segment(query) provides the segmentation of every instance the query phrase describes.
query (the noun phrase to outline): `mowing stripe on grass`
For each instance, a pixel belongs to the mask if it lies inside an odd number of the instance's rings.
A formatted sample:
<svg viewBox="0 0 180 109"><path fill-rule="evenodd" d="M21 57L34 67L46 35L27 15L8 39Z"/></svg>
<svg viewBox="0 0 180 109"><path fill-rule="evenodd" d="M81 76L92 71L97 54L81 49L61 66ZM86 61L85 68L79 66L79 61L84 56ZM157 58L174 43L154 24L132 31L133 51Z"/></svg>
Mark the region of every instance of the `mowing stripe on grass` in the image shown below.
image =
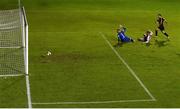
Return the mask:
<svg viewBox="0 0 180 109"><path fill-rule="evenodd" d="M136 74L132 69L120 55L114 48L108 40L105 35L101 32L100 33L102 37L106 42L112 50L123 63L128 69L130 72L135 78L146 92L152 99L153 100L157 101L156 100L154 96L153 96L147 88Z"/></svg>
<svg viewBox="0 0 180 109"><path fill-rule="evenodd" d="M73 33L77 34L78 33L98 33L96 32L91 32L85 31L85 32L71 31L44 31L46 32L40 31L30 31L30 33L69 33L67 34Z"/></svg>
<svg viewBox="0 0 180 109"><path fill-rule="evenodd" d="M95 10L51 10L53 9L49 10L43 10L45 9L41 10L28 10L28 12L33 13L62 13L67 12L80 13L89 12L93 13L95 12L98 13L96 12L103 13L101 12L107 13L118 12L122 12L135 13L139 12L140 14L141 12L148 13L154 13L154 11L152 10L136 10L138 9L134 10L116 10L112 8L111 10L110 8L108 9L104 10L106 9L101 10L103 9Z"/></svg>
<svg viewBox="0 0 180 109"><path fill-rule="evenodd" d="M126 100L112 101L99 101L85 102L46 102L32 103L34 105L55 105L60 104L58 105L69 104L104 104L115 103L119 103L134 102L143 102L156 101L152 99L141 99L139 100Z"/></svg>

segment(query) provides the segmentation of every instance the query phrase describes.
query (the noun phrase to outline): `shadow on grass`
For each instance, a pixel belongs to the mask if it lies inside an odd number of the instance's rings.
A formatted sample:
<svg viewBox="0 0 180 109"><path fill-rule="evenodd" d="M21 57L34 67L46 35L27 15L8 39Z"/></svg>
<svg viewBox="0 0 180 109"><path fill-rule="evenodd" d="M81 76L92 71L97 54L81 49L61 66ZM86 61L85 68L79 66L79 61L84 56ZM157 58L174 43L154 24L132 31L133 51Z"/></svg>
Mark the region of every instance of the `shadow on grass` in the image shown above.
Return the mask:
<svg viewBox="0 0 180 109"><path fill-rule="evenodd" d="M123 43L118 43L112 46L116 47L122 47L123 45Z"/></svg>
<svg viewBox="0 0 180 109"><path fill-rule="evenodd" d="M151 43L146 43L147 48L148 47L152 45Z"/></svg>
<svg viewBox="0 0 180 109"><path fill-rule="evenodd" d="M180 53L176 53L176 55L180 57Z"/></svg>
<svg viewBox="0 0 180 109"><path fill-rule="evenodd" d="M120 42L122 43L118 43L112 46L116 47L122 47L126 44L131 43L129 42Z"/></svg>
<svg viewBox="0 0 180 109"><path fill-rule="evenodd" d="M155 45L157 45L159 47L163 47L169 45L165 42L168 42L168 40L164 41L161 41L155 40Z"/></svg>

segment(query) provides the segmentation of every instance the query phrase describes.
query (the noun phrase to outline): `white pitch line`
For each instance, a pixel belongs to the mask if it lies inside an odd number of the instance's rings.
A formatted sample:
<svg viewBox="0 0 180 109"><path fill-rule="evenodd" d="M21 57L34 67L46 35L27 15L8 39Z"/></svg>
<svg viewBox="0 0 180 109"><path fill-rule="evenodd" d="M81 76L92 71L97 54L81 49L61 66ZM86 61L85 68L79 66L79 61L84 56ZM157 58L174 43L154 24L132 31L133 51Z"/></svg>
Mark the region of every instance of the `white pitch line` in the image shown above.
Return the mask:
<svg viewBox="0 0 180 109"><path fill-rule="evenodd" d="M39 102L35 103L31 103L34 105L50 105L61 104L59 105L68 104L103 104L114 103L118 103L133 102L143 102L154 101L156 100L150 99L142 99L140 100L126 100L112 101L100 101L86 102L41 102L37 103Z"/></svg>
<svg viewBox="0 0 180 109"><path fill-rule="evenodd" d="M11 75L0 75L0 77L15 77L20 76L24 76L24 74L13 74Z"/></svg>
<svg viewBox="0 0 180 109"><path fill-rule="evenodd" d="M30 88L29 75L26 75L26 84L27 92L28 104L28 108L31 109L32 107L31 95Z"/></svg>
<svg viewBox="0 0 180 109"><path fill-rule="evenodd" d="M156 99L155 98L147 88L136 74L132 69L120 55L114 48L111 44L107 39L105 35L101 32L100 33L101 35L106 42L110 47L112 50L123 63L128 69L130 72L135 78L146 92L152 99L152 100L156 101Z"/></svg>
<svg viewBox="0 0 180 109"><path fill-rule="evenodd" d="M11 46L13 47L0 47L0 49L11 49L18 48L16 49L21 48L23 47L21 46L13 46L15 47Z"/></svg>

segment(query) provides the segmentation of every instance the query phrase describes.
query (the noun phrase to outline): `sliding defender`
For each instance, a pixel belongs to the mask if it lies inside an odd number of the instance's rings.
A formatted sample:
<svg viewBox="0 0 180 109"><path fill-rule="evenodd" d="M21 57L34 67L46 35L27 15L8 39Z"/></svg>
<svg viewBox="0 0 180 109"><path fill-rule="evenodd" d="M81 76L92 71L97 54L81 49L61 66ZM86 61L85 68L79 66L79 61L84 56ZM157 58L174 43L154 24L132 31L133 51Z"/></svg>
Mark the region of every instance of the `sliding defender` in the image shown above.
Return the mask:
<svg viewBox="0 0 180 109"><path fill-rule="evenodd" d="M144 37L138 39L138 41L140 41L144 43L149 43L153 34L154 33L150 30L146 31L146 33L144 35Z"/></svg>

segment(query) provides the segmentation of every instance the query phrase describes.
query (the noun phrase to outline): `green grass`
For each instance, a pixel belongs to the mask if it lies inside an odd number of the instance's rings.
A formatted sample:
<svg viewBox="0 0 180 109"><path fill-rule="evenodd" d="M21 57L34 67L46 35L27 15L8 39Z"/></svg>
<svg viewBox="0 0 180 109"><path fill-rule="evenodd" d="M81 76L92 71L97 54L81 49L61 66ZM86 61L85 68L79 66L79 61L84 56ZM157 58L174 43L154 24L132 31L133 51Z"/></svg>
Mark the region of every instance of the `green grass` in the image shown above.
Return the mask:
<svg viewBox="0 0 180 109"><path fill-rule="evenodd" d="M158 101L140 102L114 103L104 104L92 104L36 105L33 104L33 107L148 107L158 107L163 108L172 107L180 107L180 82L179 78L180 74L179 70L180 60L180 39L179 35L180 21L180 13L179 0L33 0L24 0L23 3L26 9L29 26L29 67L32 102L34 103L45 102L62 102L75 101L77 102L127 100L140 99L151 99L145 91L107 44L99 32L101 32L105 35L112 45L116 45L116 29L119 24L124 24L127 28L127 35L128 35L135 39L142 37L142 34L148 29L155 30L155 24L154 24L157 13L161 13L168 20L167 31L170 35L170 41L166 41L166 38L160 33L158 38L153 37L149 46L136 41L135 43L125 44L119 47L114 47L122 57L136 73L157 100ZM0 107L27 107L27 103L25 83L25 77L14 78L0 78ZM2 3L7 5L3 5L2 9L15 6L7 3L3 0ZM52 55L48 57L43 57L49 49L52 51Z"/></svg>

